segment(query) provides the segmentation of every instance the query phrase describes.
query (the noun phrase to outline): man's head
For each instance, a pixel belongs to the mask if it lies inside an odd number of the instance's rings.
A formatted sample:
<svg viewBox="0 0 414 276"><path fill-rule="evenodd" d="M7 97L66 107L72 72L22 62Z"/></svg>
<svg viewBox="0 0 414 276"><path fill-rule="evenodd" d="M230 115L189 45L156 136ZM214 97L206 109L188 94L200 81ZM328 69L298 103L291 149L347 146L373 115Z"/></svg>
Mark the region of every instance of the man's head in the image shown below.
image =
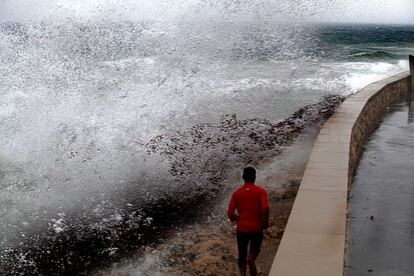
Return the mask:
<svg viewBox="0 0 414 276"><path fill-rule="evenodd" d="M256 170L252 167L246 167L243 172L243 176L242 177L245 182L254 183L256 179Z"/></svg>

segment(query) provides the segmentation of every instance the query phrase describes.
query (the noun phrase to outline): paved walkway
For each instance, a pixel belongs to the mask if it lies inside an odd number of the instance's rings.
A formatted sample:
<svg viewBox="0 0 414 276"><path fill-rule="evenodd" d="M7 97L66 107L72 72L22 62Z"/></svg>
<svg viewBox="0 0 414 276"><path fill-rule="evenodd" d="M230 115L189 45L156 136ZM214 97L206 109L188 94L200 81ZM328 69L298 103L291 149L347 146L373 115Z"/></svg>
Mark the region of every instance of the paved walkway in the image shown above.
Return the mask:
<svg viewBox="0 0 414 276"><path fill-rule="evenodd" d="M414 101L410 106L406 103L402 103L395 106L387 114L380 126L372 135L365 145L365 151L360 161L352 187L349 208L350 212L347 225L347 253L346 268L348 276L371 275L384 275L397 276L414 275L414 121Z"/></svg>

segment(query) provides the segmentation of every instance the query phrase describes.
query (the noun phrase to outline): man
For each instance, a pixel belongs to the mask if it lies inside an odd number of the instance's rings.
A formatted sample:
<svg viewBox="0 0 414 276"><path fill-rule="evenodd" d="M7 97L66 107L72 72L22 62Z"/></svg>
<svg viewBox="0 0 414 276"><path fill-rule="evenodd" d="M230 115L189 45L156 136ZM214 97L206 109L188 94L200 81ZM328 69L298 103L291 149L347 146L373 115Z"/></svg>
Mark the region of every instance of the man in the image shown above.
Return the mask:
<svg viewBox="0 0 414 276"><path fill-rule="evenodd" d="M237 222L237 240L239 257L238 260L238 265L242 276L246 276L246 259L249 266L250 274L254 276L257 272L255 261L260 251L261 244L263 239L263 230L267 229L269 217L269 210L266 191L262 188L255 185L256 175L256 170L252 167L246 167L242 175L245 184L234 192L233 193L228 207L227 214L231 221ZM247 256L248 246L250 242L250 247L249 256ZM237 214L234 213L237 209Z"/></svg>

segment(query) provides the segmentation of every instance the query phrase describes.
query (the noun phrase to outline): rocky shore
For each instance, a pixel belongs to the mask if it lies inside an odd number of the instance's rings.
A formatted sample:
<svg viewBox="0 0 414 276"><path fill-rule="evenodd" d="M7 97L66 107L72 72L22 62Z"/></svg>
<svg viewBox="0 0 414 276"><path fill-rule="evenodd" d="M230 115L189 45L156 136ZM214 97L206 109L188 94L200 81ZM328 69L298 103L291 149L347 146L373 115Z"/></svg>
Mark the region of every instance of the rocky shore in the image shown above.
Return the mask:
<svg viewBox="0 0 414 276"><path fill-rule="evenodd" d="M235 232L235 226L226 218L226 208L229 194L226 195L206 217L195 223L184 225L169 233L168 237L161 244L147 248L143 256L141 251L128 260L113 264L110 269L96 273L96 275L174 275L179 276L190 275L237 275L237 252ZM258 168L261 175L259 181L261 186L267 190L270 209L270 227L265 231L265 235L260 256L257 262L259 275L268 275L276 252L284 231L299 185L305 167L307 156L310 151L315 133L310 133L302 137L279 156L264 161ZM236 180L235 185L240 185L241 180Z"/></svg>
<svg viewBox="0 0 414 276"><path fill-rule="evenodd" d="M235 115L224 115L218 124L200 124L186 130L163 134L151 139L146 146L149 155L157 154L164 157L170 165L171 178L164 189L149 195L133 190L145 184L131 182L123 192L125 197L102 200L97 207L90 206L80 215L79 211L74 210L64 213L40 232L35 229L22 233L22 241L12 248L2 248L0 255L0 275L35 274L60 275L65 274L87 274L100 268L110 271L114 264L120 263L134 254L145 255L146 246L161 244L160 256L166 255L167 265L171 270L167 274L179 274L183 271L195 271L212 275L224 275L217 270L230 271L235 256L228 241L234 240L232 228L219 210L218 214L208 211L222 202L229 187L225 181L234 170L247 164L256 165L281 152L307 130L317 130L343 100L339 95L332 95L324 97L321 102L304 107L285 120L275 123L262 119L238 120ZM265 244L273 240L273 244L277 244L283 230L300 178L300 172L278 187L291 187L286 190L276 192L273 188L270 197L275 210L281 210L279 222L270 227ZM164 242L172 233L180 233L177 242ZM186 230L176 229L182 225L191 225L190 221L194 224ZM214 253L214 249L227 253L219 255ZM210 217L197 223L197 218L201 218ZM29 222L28 225L35 225L39 222ZM47 218L41 219L45 221L51 221ZM103 211L94 212L97 208ZM183 250L175 250L181 246ZM279 205L287 208L278 208Z"/></svg>
<svg viewBox="0 0 414 276"><path fill-rule="evenodd" d="M166 274L173 275L225 275L232 276L238 271L237 266L237 251L234 225L222 220L226 218L218 217L220 218L212 218L203 223L197 224L190 227L173 238L171 244L167 243L161 250L165 251L166 268L164 269ZM297 191L300 180L293 180L286 189L282 191L269 191L269 204L272 211L270 219L271 223L265 233L262 251L257 262L259 275L268 275L276 252L284 231Z"/></svg>
<svg viewBox="0 0 414 276"><path fill-rule="evenodd" d="M140 253L128 260L113 264L110 269L99 272L95 275L174 275L179 276L190 275L236 275L238 270L237 265L237 252L235 232L235 226L226 218L226 209L231 189L241 184L241 180L237 178L226 185L232 188L223 193L221 198L215 200L215 207L202 219L175 229L168 236L161 244L148 248L144 254ZM294 119L290 118L277 124L280 126L287 127L293 132L286 131L291 135L287 141L273 157L262 159L257 166L261 176L258 180L259 184L267 190L270 209L270 225L266 231L260 256L257 262L259 275L268 275L276 252L282 237L305 167L313 142L323 121L328 118L330 114L319 120L314 119L313 124L299 124L305 117L309 118L309 113L318 118L320 104L306 107L297 112ZM328 110L333 111L339 103L324 105Z"/></svg>

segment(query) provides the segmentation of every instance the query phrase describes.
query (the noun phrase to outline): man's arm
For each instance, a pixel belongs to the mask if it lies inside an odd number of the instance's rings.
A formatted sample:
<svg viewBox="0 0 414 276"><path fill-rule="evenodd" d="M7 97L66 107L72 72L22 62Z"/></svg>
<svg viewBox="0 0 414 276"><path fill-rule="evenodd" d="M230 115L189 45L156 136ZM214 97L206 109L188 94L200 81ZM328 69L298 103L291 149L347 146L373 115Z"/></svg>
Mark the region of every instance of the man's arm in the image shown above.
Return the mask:
<svg viewBox="0 0 414 276"><path fill-rule="evenodd" d="M234 213L237 206L236 202L235 193L233 193L231 197L230 203L229 204L227 212L228 216L231 221L237 221L238 217L235 213Z"/></svg>
<svg viewBox="0 0 414 276"><path fill-rule="evenodd" d="M262 216L263 228L266 229L268 228L269 222L269 208L268 204L266 191L263 191L262 196L261 194L260 200Z"/></svg>

